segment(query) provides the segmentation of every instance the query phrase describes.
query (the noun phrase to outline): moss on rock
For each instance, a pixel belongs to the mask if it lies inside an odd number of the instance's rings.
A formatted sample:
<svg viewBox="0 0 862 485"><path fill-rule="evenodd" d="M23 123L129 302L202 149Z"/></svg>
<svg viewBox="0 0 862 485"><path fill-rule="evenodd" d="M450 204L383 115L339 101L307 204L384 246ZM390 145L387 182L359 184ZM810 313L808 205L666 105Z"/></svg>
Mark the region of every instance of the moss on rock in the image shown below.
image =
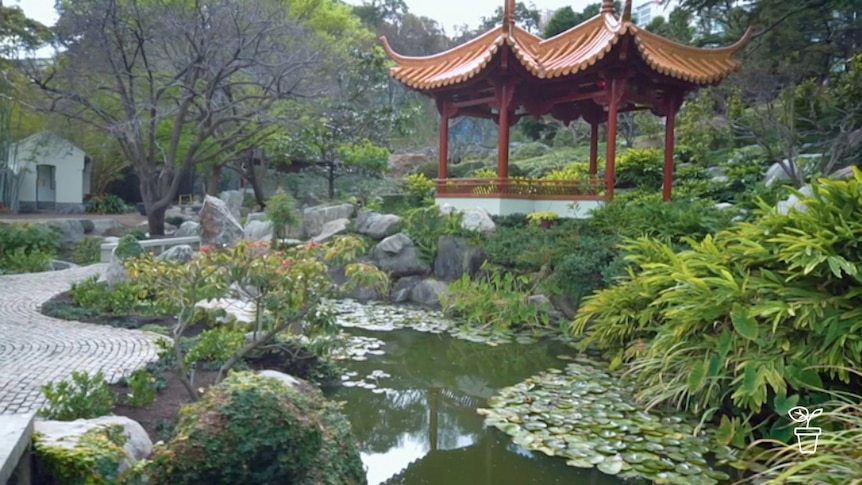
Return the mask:
<svg viewBox="0 0 862 485"><path fill-rule="evenodd" d="M146 471L153 485L177 485L207 483L253 484L282 483L304 485L333 483L349 485L366 483L364 470L347 421L340 412L337 405L325 399L319 391L303 383L294 388L277 379L246 372L232 374L220 384L209 389L199 402L186 406L180 412L174 435L166 444L157 446Z"/></svg>
<svg viewBox="0 0 862 485"><path fill-rule="evenodd" d="M121 425L110 425L89 430L80 436L75 444L70 447L47 443L41 433L35 433L33 439L39 471L36 483L47 485L53 483L61 485L107 485L126 483L122 477L120 464L128 457L123 448L126 440Z"/></svg>

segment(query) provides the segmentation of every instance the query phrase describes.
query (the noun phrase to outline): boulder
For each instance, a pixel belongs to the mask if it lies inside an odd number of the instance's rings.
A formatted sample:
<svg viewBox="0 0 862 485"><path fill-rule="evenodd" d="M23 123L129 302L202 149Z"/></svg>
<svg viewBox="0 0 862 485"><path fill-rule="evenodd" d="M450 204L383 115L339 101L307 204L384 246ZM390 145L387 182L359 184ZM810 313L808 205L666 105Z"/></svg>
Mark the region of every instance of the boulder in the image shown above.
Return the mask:
<svg viewBox="0 0 862 485"><path fill-rule="evenodd" d="M778 213L785 215L789 214L792 208L801 212L805 212L807 208L800 197L795 194L791 194L787 199L778 202L777 207ZM805 185L798 190L805 197L813 195L813 188L809 185Z"/></svg>
<svg viewBox="0 0 862 485"><path fill-rule="evenodd" d="M300 203L300 207L305 208L320 206L323 202L312 192L308 192L303 196L299 202Z"/></svg>
<svg viewBox="0 0 862 485"><path fill-rule="evenodd" d="M446 203L445 203L438 205L438 209L441 215L449 215L456 212L457 210L455 207L450 204Z"/></svg>
<svg viewBox="0 0 862 485"><path fill-rule="evenodd" d="M79 221L83 228L84 232L84 233L88 235L93 233L95 229L95 225L93 221L89 219L80 219Z"/></svg>
<svg viewBox="0 0 862 485"><path fill-rule="evenodd" d="M123 260L112 254L109 264L105 271L103 278L107 283L109 287L113 288L114 285L121 282L125 282L130 280L128 272L124 265Z"/></svg>
<svg viewBox="0 0 862 485"><path fill-rule="evenodd" d="M302 227L304 234L307 238L312 238L321 234L324 225L328 222L340 219L349 219L353 216L355 209L354 205L350 204L342 204L338 205L323 207L311 207L307 208L302 211Z"/></svg>
<svg viewBox="0 0 862 485"><path fill-rule="evenodd" d="M381 240L396 233L401 220L399 216L391 214L383 214L371 211L360 211L356 220L356 232L360 234L366 235L376 240Z"/></svg>
<svg viewBox="0 0 862 485"><path fill-rule="evenodd" d="M199 215L200 221L200 234L202 244L218 246L228 245L232 245L239 241L243 235L243 228L238 221L232 214L223 200L207 195L205 199Z"/></svg>
<svg viewBox="0 0 862 485"><path fill-rule="evenodd" d="M85 232L84 227L79 220L73 219L63 219L46 222L46 225L56 228L59 234L58 248L61 253L71 253L84 240Z"/></svg>
<svg viewBox="0 0 862 485"><path fill-rule="evenodd" d="M786 159L779 163L775 163L770 166L765 175L764 179L766 187L771 187L776 183L780 181L784 181L793 180L789 172L788 174L788 169L792 170L794 173L799 174L799 168L795 162Z"/></svg>
<svg viewBox="0 0 862 485"><path fill-rule="evenodd" d="M230 190L220 193L219 199L223 201L232 216L237 220L241 218L242 207L244 199L244 195L243 191L237 190ZM206 205L206 200L204 202Z"/></svg>
<svg viewBox="0 0 862 485"><path fill-rule="evenodd" d="M378 300L381 296L376 288L359 285L349 291L341 290L342 296L347 298L351 298L363 302ZM349 280L345 274L345 266L338 266L330 269L328 272L332 281L339 287L341 287ZM362 260L361 263L371 264L371 262Z"/></svg>
<svg viewBox="0 0 862 485"><path fill-rule="evenodd" d="M173 235L173 237L191 237L200 235L200 223L193 221L184 221L180 226Z"/></svg>
<svg viewBox="0 0 862 485"><path fill-rule="evenodd" d="M226 317L223 321L235 321L248 324L255 322L256 311L255 306L252 302L238 299L226 298L199 301L195 304L195 308L199 308L205 311L216 313L222 312Z"/></svg>
<svg viewBox="0 0 862 485"><path fill-rule="evenodd" d="M495 224L486 209L481 208L471 208L462 210L462 218L461 227L466 230L485 233L494 232L496 228Z"/></svg>
<svg viewBox="0 0 862 485"><path fill-rule="evenodd" d="M854 177L853 166L849 166L837 170L828 176L831 179L840 179L838 180L853 179Z"/></svg>
<svg viewBox="0 0 862 485"><path fill-rule="evenodd" d="M373 251L374 260L377 266L382 270L388 272L397 277L416 275L426 276L430 271L429 264L422 260L413 242L408 236L403 233L399 233L386 238L376 245Z"/></svg>
<svg viewBox="0 0 862 485"><path fill-rule="evenodd" d="M409 301L411 293L414 287L424 279L420 276L408 276L400 278L392 285L390 293L390 298L393 303L403 303Z"/></svg>
<svg viewBox="0 0 862 485"><path fill-rule="evenodd" d="M105 416L92 419L82 419L67 421L38 420L34 422L34 449L40 463L48 473L61 474L68 473L68 475L46 477L39 475L38 483L48 482L61 484L74 483L120 483L119 476L139 461L148 457L152 451L153 445L144 428L135 421L123 416ZM75 471L85 469L91 477L82 477Z"/></svg>
<svg viewBox="0 0 862 485"><path fill-rule="evenodd" d="M91 221L94 227L92 231L94 235L108 235L108 232L122 234L127 229L126 225L114 219L95 219Z"/></svg>
<svg viewBox="0 0 862 485"><path fill-rule="evenodd" d="M430 278L428 278L421 281L411 289L409 299L413 302L427 307L438 308L441 306L441 295L445 294L448 290L449 285L445 282Z"/></svg>
<svg viewBox="0 0 862 485"><path fill-rule="evenodd" d="M65 215L77 215L86 213L86 207L82 204L70 204L72 205L67 205L60 208L58 212Z"/></svg>
<svg viewBox="0 0 862 485"><path fill-rule="evenodd" d="M157 257L158 259L164 261L171 261L183 263L191 261L194 257L195 251L190 245L177 245L169 248Z"/></svg>
<svg viewBox="0 0 862 485"><path fill-rule="evenodd" d="M209 388L199 401L186 405L178 417L173 437L162 446L157 446L145 472L152 483L165 484L203 483L222 484L288 484L301 485L324 484L365 484L366 477L358 446L351 432L349 423L339 410L339 406L325 398L322 393L307 383L286 375L262 375L249 372L234 372L219 384Z"/></svg>
<svg viewBox="0 0 862 485"><path fill-rule="evenodd" d="M720 202L722 203L716 203L713 208L720 210L724 210L729 209L734 207L733 204L725 202Z"/></svg>
<svg viewBox="0 0 862 485"><path fill-rule="evenodd" d="M292 388L295 388L301 385L301 381L291 375L274 370L261 370L256 373L263 377L273 378L278 380L282 382Z"/></svg>
<svg viewBox="0 0 862 485"><path fill-rule="evenodd" d="M246 224L247 224L253 221L266 221L267 217L265 212L252 212L247 215L246 220Z"/></svg>
<svg viewBox="0 0 862 485"><path fill-rule="evenodd" d="M324 224L319 234L311 239L316 242L323 242L337 235L346 233L348 231L348 227L350 223L350 219L335 219L337 220L330 221Z"/></svg>
<svg viewBox="0 0 862 485"><path fill-rule="evenodd" d="M564 318L563 313L555 309L555 308L551 300L546 296L542 294L538 294L536 295L532 295L527 298L528 303L532 304L539 308L542 312L547 313L550 317L555 319Z"/></svg>
<svg viewBox="0 0 862 485"><path fill-rule="evenodd" d="M453 281L459 279L464 273L473 276L480 270L485 258L481 248L471 246L468 242L461 238L450 236L441 236L438 241L437 255L434 264L434 272L436 277L445 281Z"/></svg>
<svg viewBox="0 0 862 485"><path fill-rule="evenodd" d="M248 222L247 222L243 232L243 237L244 239L256 241L261 240L271 240L273 235L272 232L272 225L270 221L260 220L253 220Z"/></svg>
<svg viewBox="0 0 862 485"><path fill-rule="evenodd" d="M412 152L410 153L405 153L391 154L389 158L388 163L393 175L397 177L402 177L406 175L422 164L428 161L429 157L425 154L421 153Z"/></svg>

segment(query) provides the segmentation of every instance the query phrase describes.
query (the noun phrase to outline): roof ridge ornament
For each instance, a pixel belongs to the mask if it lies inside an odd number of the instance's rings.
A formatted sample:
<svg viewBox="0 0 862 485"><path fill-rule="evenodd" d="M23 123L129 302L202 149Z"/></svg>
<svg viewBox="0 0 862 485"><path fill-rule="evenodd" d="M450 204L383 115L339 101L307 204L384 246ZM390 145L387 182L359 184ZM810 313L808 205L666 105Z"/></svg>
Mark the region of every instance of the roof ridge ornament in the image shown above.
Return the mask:
<svg viewBox="0 0 862 485"><path fill-rule="evenodd" d="M504 8L503 21L503 30L504 34L509 35L512 31L512 27L514 24L515 0L505 0Z"/></svg>
<svg viewBox="0 0 862 485"><path fill-rule="evenodd" d="M632 0L625 0L624 8L621 21L624 22L631 22L632 16Z"/></svg>
<svg viewBox="0 0 862 485"><path fill-rule="evenodd" d="M602 0L601 8L599 12L603 14L607 13L614 14L614 1L612 0Z"/></svg>

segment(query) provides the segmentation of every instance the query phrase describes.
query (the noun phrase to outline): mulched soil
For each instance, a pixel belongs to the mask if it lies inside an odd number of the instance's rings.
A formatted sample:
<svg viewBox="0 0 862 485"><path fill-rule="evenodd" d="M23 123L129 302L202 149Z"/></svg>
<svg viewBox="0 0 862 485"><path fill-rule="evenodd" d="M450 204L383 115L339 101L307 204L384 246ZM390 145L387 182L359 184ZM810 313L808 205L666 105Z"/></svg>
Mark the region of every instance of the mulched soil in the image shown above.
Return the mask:
<svg viewBox="0 0 862 485"><path fill-rule="evenodd" d="M151 404L138 408L125 405L125 397L130 390L122 385L116 385L110 386L118 397L118 403L112 412L117 415L125 416L138 422L145 429L153 443L162 440L167 440L181 406L192 402L188 392L176 374L169 370L163 373L166 387L158 392L156 400ZM199 388L206 388L214 383L217 375L217 371L199 370L195 372L194 385Z"/></svg>

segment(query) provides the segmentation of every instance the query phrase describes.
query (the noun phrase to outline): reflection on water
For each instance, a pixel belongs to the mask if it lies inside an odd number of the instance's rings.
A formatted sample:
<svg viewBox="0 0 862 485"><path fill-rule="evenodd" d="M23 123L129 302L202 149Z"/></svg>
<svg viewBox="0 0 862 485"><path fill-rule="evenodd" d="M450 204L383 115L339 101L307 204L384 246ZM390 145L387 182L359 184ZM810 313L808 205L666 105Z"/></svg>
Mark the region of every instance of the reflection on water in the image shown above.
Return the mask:
<svg viewBox="0 0 862 485"><path fill-rule="evenodd" d="M524 450L513 444L508 436L492 428L484 428L482 417L475 413L499 388L514 384L544 369L564 366L556 355L573 353L567 347L557 344L487 346L438 335L407 330L371 333L353 329L352 333L379 338L385 342L385 355L370 357L368 361L350 363L348 367L361 379L377 385L377 392L361 387L347 387L337 390L332 397L346 403L344 411L350 421L362 451L362 459L368 470L369 485L422 485L559 484L616 485L624 482L596 471L568 467L563 460Z"/></svg>

